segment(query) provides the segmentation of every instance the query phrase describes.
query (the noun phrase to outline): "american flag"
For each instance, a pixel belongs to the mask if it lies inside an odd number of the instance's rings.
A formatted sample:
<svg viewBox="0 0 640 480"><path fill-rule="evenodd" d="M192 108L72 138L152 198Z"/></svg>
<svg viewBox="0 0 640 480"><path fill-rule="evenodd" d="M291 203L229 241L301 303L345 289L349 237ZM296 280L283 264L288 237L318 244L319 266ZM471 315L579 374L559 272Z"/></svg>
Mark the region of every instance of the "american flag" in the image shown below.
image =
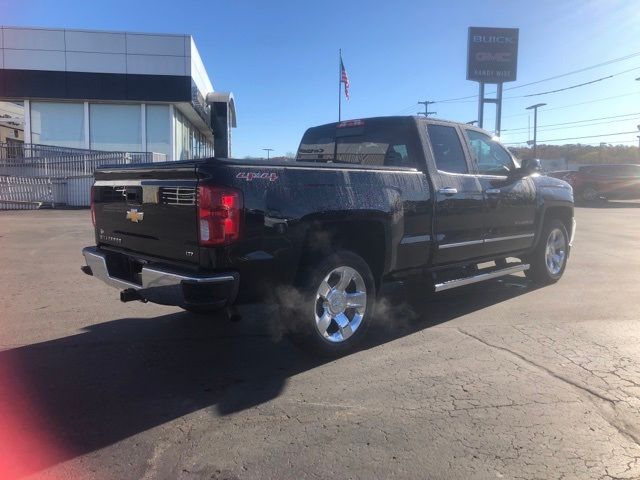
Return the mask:
<svg viewBox="0 0 640 480"><path fill-rule="evenodd" d="M349 100L350 97L349 92L349 87L350 85L348 76L342 60L342 58L340 58L341 70L341 77L340 81L345 84L344 85L344 91L346 99Z"/></svg>

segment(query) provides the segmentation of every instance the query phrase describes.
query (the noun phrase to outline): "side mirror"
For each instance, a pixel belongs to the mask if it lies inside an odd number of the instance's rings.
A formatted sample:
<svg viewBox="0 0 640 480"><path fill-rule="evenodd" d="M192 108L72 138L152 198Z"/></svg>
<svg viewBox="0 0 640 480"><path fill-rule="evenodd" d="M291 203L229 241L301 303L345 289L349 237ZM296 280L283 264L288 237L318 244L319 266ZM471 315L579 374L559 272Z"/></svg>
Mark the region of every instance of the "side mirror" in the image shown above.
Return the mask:
<svg viewBox="0 0 640 480"><path fill-rule="evenodd" d="M526 176L540 171L541 169L541 164L539 159L525 159L522 161L522 165L520 169L522 174Z"/></svg>

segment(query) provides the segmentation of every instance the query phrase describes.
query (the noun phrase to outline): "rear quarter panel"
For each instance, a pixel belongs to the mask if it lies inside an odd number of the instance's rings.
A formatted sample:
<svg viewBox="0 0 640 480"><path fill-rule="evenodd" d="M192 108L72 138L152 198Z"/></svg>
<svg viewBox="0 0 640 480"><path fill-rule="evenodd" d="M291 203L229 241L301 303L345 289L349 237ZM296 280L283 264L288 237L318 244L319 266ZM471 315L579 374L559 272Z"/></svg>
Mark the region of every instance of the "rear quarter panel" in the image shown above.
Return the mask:
<svg viewBox="0 0 640 480"><path fill-rule="evenodd" d="M267 288L276 283L289 283L294 280L310 229L328 223L363 221L379 222L384 232L384 273L400 270L427 263L430 243L402 243L404 236L431 235L431 197L429 185L424 174L416 170L347 168L298 163L287 166L278 165L270 166L242 165L229 163L203 168L202 182L218 183L231 186L243 192L244 210L245 215L241 240L232 246L216 249L203 249L200 256L203 267L219 269L231 268L240 271L242 296L245 278L253 284L248 290L252 291L257 284ZM364 234L359 241L370 241Z"/></svg>

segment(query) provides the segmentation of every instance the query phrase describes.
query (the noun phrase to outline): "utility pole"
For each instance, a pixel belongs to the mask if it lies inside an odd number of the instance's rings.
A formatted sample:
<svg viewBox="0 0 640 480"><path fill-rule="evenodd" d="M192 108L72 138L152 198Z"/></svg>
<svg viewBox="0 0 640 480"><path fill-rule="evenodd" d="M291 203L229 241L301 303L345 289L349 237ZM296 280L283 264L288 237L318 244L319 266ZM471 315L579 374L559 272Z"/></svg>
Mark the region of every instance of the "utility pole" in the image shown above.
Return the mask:
<svg viewBox="0 0 640 480"><path fill-rule="evenodd" d="M275 150L271 148L263 148L262 150L267 152L267 160L271 159L270 158L270 152Z"/></svg>
<svg viewBox="0 0 640 480"><path fill-rule="evenodd" d="M546 106L546 103L539 103L525 108L529 110L532 109L534 110L534 123L533 144L533 157L535 160L537 154L536 149L537 151L537 111L539 107Z"/></svg>
<svg viewBox="0 0 640 480"><path fill-rule="evenodd" d="M432 112L428 111L428 105L436 103L433 101L419 101L418 104L422 104L426 107L424 112L418 112L418 115L423 115L426 117L437 114L437 112Z"/></svg>

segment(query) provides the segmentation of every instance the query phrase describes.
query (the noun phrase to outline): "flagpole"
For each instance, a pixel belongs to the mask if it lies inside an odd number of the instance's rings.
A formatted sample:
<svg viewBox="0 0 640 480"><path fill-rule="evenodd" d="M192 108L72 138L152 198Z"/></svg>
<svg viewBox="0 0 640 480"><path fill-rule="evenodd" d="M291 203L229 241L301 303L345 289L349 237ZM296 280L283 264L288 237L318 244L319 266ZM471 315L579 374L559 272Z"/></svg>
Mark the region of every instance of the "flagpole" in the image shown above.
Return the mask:
<svg viewBox="0 0 640 480"><path fill-rule="evenodd" d="M340 123L341 119L341 104L342 82L342 66L341 49L339 49L339 92L338 97L339 101L338 110L338 120Z"/></svg>

